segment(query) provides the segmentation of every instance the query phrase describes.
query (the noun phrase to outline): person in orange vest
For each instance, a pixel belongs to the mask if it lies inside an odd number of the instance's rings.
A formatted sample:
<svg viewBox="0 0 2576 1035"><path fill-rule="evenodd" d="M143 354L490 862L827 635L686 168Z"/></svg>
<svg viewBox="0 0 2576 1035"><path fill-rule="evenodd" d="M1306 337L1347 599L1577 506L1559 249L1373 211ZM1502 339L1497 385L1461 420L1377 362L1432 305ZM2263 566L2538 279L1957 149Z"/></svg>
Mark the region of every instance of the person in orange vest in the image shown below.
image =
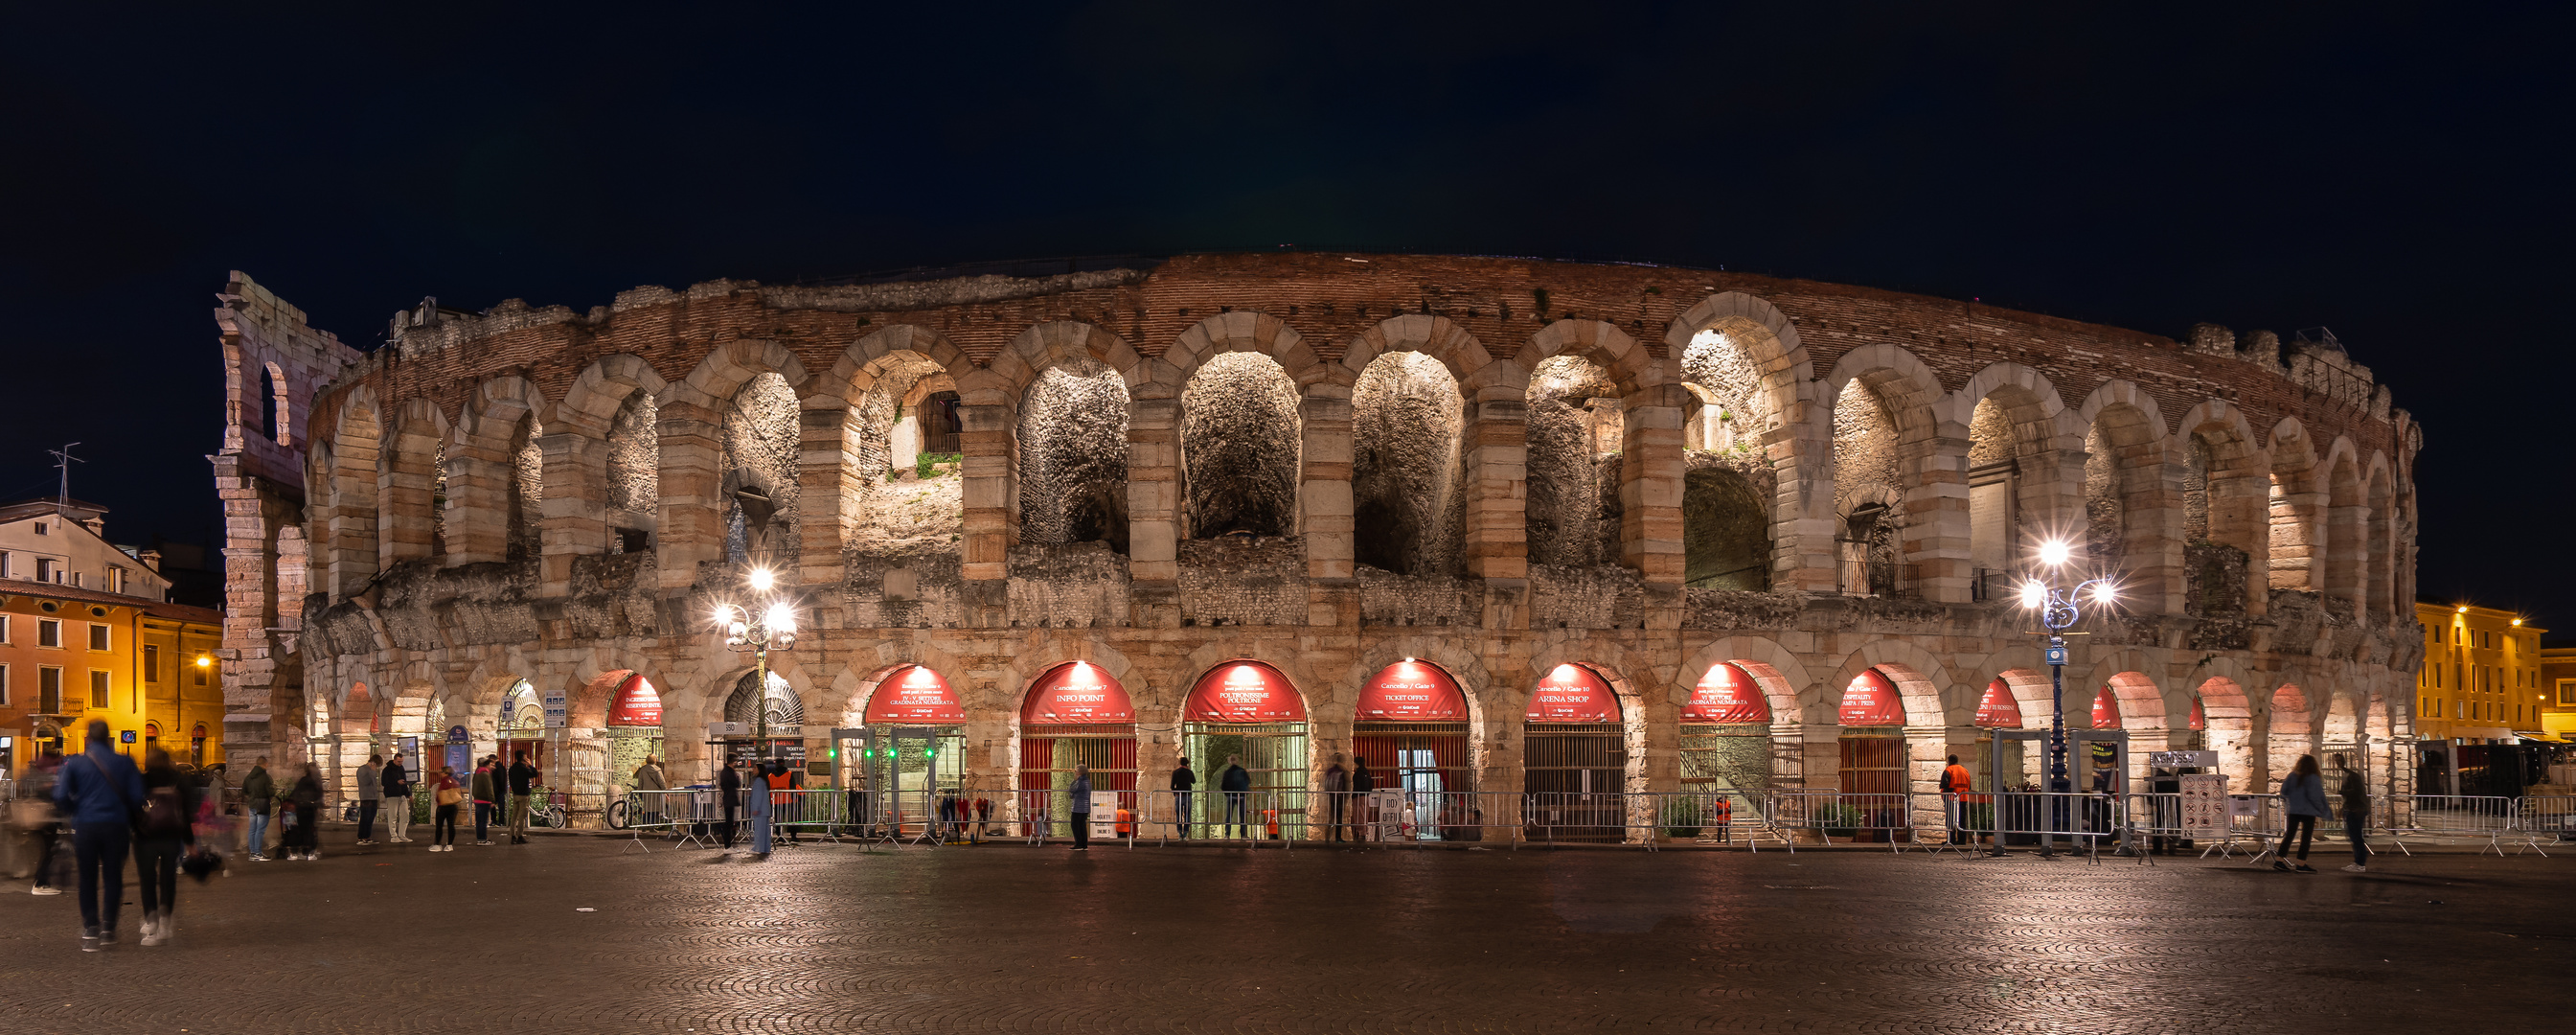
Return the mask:
<svg viewBox="0 0 2576 1035"><path fill-rule="evenodd" d="M1963 829L1963 804L1972 785L1972 775L1955 754L1947 756L1947 765L1940 776L1939 789L1943 796L1949 831L1948 843L1955 845L1968 843L1970 837Z"/></svg>
<svg viewBox="0 0 2576 1035"><path fill-rule="evenodd" d="M801 838L797 828L792 825L796 818L795 807L797 797L783 792L797 789L798 780L792 775L784 760L773 760L768 765L769 773L763 778L772 792L773 810L773 825L778 825L784 819L791 844L801 844Z"/></svg>
<svg viewBox="0 0 2576 1035"><path fill-rule="evenodd" d="M1266 832L1269 839L1274 840L1281 840L1281 829L1279 819L1279 811L1275 808L1261 810L1266 824Z"/></svg>
<svg viewBox="0 0 2576 1035"><path fill-rule="evenodd" d="M1135 833L1133 820L1134 814L1130 808L1123 806L1116 810L1115 827L1116 836L1121 839L1128 839L1134 837Z"/></svg>

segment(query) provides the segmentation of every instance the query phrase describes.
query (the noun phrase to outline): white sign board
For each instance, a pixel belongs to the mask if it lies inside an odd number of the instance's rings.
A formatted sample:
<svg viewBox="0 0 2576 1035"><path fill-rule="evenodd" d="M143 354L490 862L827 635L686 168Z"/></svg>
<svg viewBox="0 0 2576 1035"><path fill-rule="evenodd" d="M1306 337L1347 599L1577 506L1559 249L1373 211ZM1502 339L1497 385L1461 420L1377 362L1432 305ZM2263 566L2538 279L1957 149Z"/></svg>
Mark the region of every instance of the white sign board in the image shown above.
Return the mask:
<svg viewBox="0 0 2576 1035"><path fill-rule="evenodd" d="M2259 819L2261 814L2261 799L2253 795L2230 795L2228 801L2228 813L2231 818L2240 818Z"/></svg>
<svg viewBox="0 0 2576 1035"><path fill-rule="evenodd" d="M2148 765L2153 768L2215 768L2218 764L2216 751L2195 750L2154 751L2148 754Z"/></svg>
<svg viewBox="0 0 2576 1035"><path fill-rule="evenodd" d="M710 738L721 738L731 736L744 736L750 734L750 724L734 722L708 724L707 729Z"/></svg>
<svg viewBox="0 0 2576 1035"><path fill-rule="evenodd" d="M2225 774L2188 774L2180 777L2181 824L2187 836L2197 839L2222 837L2227 833L2229 827L2226 790L2229 779Z"/></svg>
<svg viewBox="0 0 2576 1035"><path fill-rule="evenodd" d="M568 712L568 702L565 690L558 687L547 691L543 698L544 727L551 729L559 729L567 726Z"/></svg>

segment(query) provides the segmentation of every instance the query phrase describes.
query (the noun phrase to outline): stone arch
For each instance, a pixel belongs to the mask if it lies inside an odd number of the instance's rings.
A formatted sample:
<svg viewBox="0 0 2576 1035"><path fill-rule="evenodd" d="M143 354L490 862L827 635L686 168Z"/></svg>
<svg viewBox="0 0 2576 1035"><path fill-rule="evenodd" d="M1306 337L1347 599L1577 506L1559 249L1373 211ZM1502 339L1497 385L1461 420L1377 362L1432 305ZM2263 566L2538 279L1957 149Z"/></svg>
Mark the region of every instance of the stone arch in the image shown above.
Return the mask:
<svg viewBox="0 0 2576 1035"><path fill-rule="evenodd" d="M377 575L379 558L378 542L379 458L383 432L379 406L372 390L363 384L351 390L339 406L332 437L316 455L328 486L328 506L320 521L326 534L314 537L325 545L326 571L331 598L342 601L360 592Z"/></svg>
<svg viewBox="0 0 2576 1035"><path fill-rule="evenodd" d="M918 469L919 453L928 447L921 437L920 409L925 388L963 393L961 385L979 375L961 349L931 328L898 323L870 333L846 348L829 369L801 386L801 459L799 465L799 567L806 584L831 584L844 580L845 551L905 555L925 550L953 552L965 525L963 481L979 473L987 486L994 484L994 460L1004 460L1003 478L1008 479L1007 459L981 453L960 465L959 483L941 485L891 480ZM913 411L913 427L904 427L906 409ZM953 512L946 496L957 495ZM960 435L961 453L970 437Z"/></svg>
<svg viewBox="0 0 2576 1035"><path fill-rule="evenodd" d="M384 474L378 506L380 561L384 567L445 554L446 443L453 432L443 413L427 398L417 398L405 403L393 422L384 458Z"/></svg>
<svg viewBox="0 0 2576 1035"><path fill-rule="evenodd" d="M1827 680L1813 685L1800 711L1807 724L1834 728L1840 724L1834 713L1846 688L1866 670L1879 667L1898 688L1906 711L1907 727L1943 727L1963 724L1973 713L1977 702L1973 696L1963 696L1939 660L1924 648L1903 640L1879 639L1868 642L1850 653Z"/></svg>
<svg viewBox="0 0 2576 1035"><path fill-rule="evenodd" d="M2015 572L2029 568L2031 552L2039 543L2066 535L2078 515L2084 436L2064 406L2062 395L2043 373L2018 363L1998 362L1979 372L1949 398L1949 421L1968 427L1966 452L1968 562L1973 572L1972 599L2000 598Z"/></svg>
<svg viewBox="0 0 2576 1035"><path fill-rule="evenodd" d="M2332 566L2327 556L2333 541L2326 504L2324 472L2314 443L2297 417L2285 417L2273 427L2266 449L2270 461L2267 548L2270 589L2319 592L2327 589Z"/></svg>
<svg viewBox="0 0 2576 1035"><path fill-rule="evenodd" d="M1350 339L1338 364L1345 370L1333 379L1349 384L1376 359L1387 351L1418 351L1439 360L1447 368L1469 400L1480 403L1489 399L1517 398L1526 388L1526 372L1515 363L1498 363L1473 335L1442 317L1415 314L1389 318Z"/></svg>
<svg viewBox="0 0 2576 1035"><path fill-rule="evenodd" d="M2144 652L2127 647L2101 658L2090 671L2085 685L2093 687L2109 686L2120 711L2123 728L2131 731L2134 739L2146 734L2170 734L2176 725L2166 693L2149 673L2154 667ZM2133 751L2142 750L2139 745L2132 743Z"/></svg>
<svg viewBox="0 0 2576 1035"><path fill-rule="evenodd" d="M1631 661L1621 649L1586 641L1553 641L1533 651L1527 677L1515 685L1492 687L1507 703L1505 711L1513 720L1525 720L1536 685L1559 665L1574 664L1590 671L1610 686L1619 705L1626 744L1626 790L1633 794L1672 785L1678 780L1677 759L1668 757L1676 730L1673 711L1664 694L1650 699L1639 684L1626 674ZM1507 722L1506 736L1526 747L1521 721Z"/></svg>
<svg viewBox="0 0 2576 1035"><path fill-rule="evenodd" d="M1814 683L1800 658L1774 640L1756 636L1733 636L1716 640L1691 653L1681 668L1668 702L1677 708L1688 703L1694 683L1714 665L1728 662L1742 668L1762 690L1776 729L1800 726L1804 717L1800 702Z"/></svg>
<svg viewBox="0 0 2576 1035"><path fill-rule="evenodd" d="M1616 484L1618 562L1636 570L1650 582L1680 584L1689 575L1686 543L1674 532L1686 530L1683 498L1689 465L1685 450L1687 415L1698 406L1697 397L1670 377L1667 365L1654 359L1644 346L1613 325L1599 320L1557 320L1531 337L1511 366L1530 404L1527 420L1542 421L1547 401L1536 397L1543 384L1533 377L1541 364L1563 368L1567 357L1580 357L1597 369L1617 393L1616 467L1611 469L1599 450L1570 460L1594 469L1587 482ZM1548 444L1535 425L1527 433L1527 464L1549 460L1539 447ZM1587 404L1594 413L1595 441L1607 438L1610 416L1601 404ZM1607 500L1595 512L1615 509ZM1767 541L1753 552L1767 554Z"/></svg>
<svg viewBox="0 0 2576 1035"><path fill-rule="evenodd" d="M1000 405L1015 409L1040 374L1050 367L1087 360L1119 372L1132 388L1152 378L1149 362L1120 336L1088 323L1076 321L1050 321L1023 329L988 365L989 377L974 379L976 387L964 393L970 405Z"/></svg>
<svg viewBox="0 0 2576 1035"><path fill-rule="evenodd" d="M2187 596L2186 613L2205 619L2264 614L2268 594L2268 462L2241 410L2221 399L2208 399L2183 414L2169 458L2169 479L2182 487L2182 528L2188 577L2199 588Z"/></svg>
<svg viewBox="0 0 2576 1035"><path fill-rule="evenodd" d="M1351 493L1355 563L1402 576L1444 576L1462 574L1466 500L1466 400L1449 369L1425 353L1394 349L1371 361L1351 387Z"/></svg>
<svg viewBox="0 0 2576 1035"><path fill-rule="evenodd" d="M1302 428L1299 395L1284 369L1266 354L1253 352L1218 353L1199 364L1182 389L1178 416L1182 508L1179 534L1186 539L1209 539L1243 532L1255 537L1295 535L1299 532Z"/></svg>
<svg viewBox="0 0 2576 1035"><path fill-rule="evenodd" d="M536 555L542 494L541 455L538 451L538 413L545 399L522 377L505 376L485 380L469 395L448 449L447 549L452 563L463 564L525 559Z"/></svg>
<svg viewBox="0 0 2576 1035"><path fill-rule="evenodd" d="M1154 363L1158 367L1152 379L1177 391L1209 358L1229 352L1257 352L1271 357L1301 389L1332 379L1326 363L1293 327L1273 316L1253 310L1237 310L1205 318L1181 333Z"/></svg>
<svg viewBox="0 0 2576 1035"><path fill-rule="evenodd" d="M1323 676L1316 685L1348 686L1355 689L1347 699L1337 695L1320 706L1333 720L1328 724L1319 724L1318 733L1350 730L1359 687L1386 668L1408 658L1436 664L1458 683L1468 709L1469 742L1480 786L1504 786L1505 767L1495 763L1496 747L1515 736L1522 713L1514 711L1497 696L1506 692L1480 652L1454 638L1407 634L1378 640L1358 653L1358 660L1335 675Z"/></svg>
<svg viewBox="0 0 2576 1035"><path fill-rule="evenodd" d="M1759 389L1768 399L1766 414L1776 418L1792 414L1800 401L1799 386L1813 379L1812 368L1795 324L1768 301L1747 293L1729 291L1708 295L1683 312L1668 327L1664 339L1670 356L1685 356L1702 332L1714 330L1736 343L1748 365L1759 374Z"/></svg>
<svg viewBox="0 0 2576 1035"><path fill-rule="evenodd" d="M1833 547L1831 521L1812 521L1815 487L1831 488L1822 471L1831 443L1817 441L1805 391L1814 376L1794 323L1764 299L1737 291L1705 296L1666 328L1665 343L1675 377L1693 396L1685 410L1682 524L1685 584L1705 588L1768 589L1778 576L1801 588L1831 588ZM1758 514L1742 506L1747 497L1760 505Z"/></svg>
<svg viewBox="0 0 2576 1035"><path fill-rule="evenodd" d="M839 726L857 726L863 723L866 708L887 676L917 666L933 670L949 682L967 708L970 724L976 723L979 709L967 700L969 666L958 657L928 644L892 643L870 656L852 657L836 673L828 685L829 694L824 703L839 702L837 711L826 710L820 714L836 715Z"/></svg>
<svg viewBox="0 0 2576 1035"><path fill-rule="evenodd" d="M1642 344L1610 323L1597 320L1560 319L1535 332L1521 348L1514 360L1520 371L1533 373L1543 361L1561 356L1577 356L1592 362L1604 372L1622 400L1669 381L1664 368Z"/></svg>
<svg viewBox="0 0 2576 1035"><path fill-rule="evenodd" d="M261 375L258 404L261 408L260 432L280 445L291 447L297 445L292 429L291 397L285 372L276 362L259 362L258 367Z"/></svg>
<svg viewBox="0 0 2576 1035"><path fill-rule="evenodd" d="M2365 469L2365 496L2368 516L2366 531L2364 596L2361 609L2374 622L2389 621L2400 614L2397 592L2398 570L2397 528L2399 524L2392 467L2383 453L2374 451Z"/></svg>
<svg viewBox="0 0 2576 1035"><path fill-rule="evenodd" d="M2315 493L2323 498L2322 569L2314 587L2359 615L2364 607L2369 560L2367 534L2370 514L2359 464L2350 440L2339 435L2331 444L2321 465Z"/></svg>
<svg viewBox="0 0 2576 1035"><path fill-rule="evenodd" d="M1014 405L1019 418L1013 430L1016 443L1015 515L1021 546L1068 546L1093 542L1106 543L1114 552L1127 553L1131 539L1129 460L1132 422L1139 403L1133 398L1131 376L1143 376L1143 366L1122 370L1093 355L1098 352L1117 360L1124 344L1095 332L1081 351L1068 346L1042 355L1032 353L1024 361L1040 365Z"/></svg>
<svg viewBox="0 0 2576 1035"><path fill-rule="evenodd" d="M2127 588L2151 615L2179 611L2181 600L2181 545L2170 532L2172 500L2166 476L2167 427L2154 398L2126 380L2108 381L2091 393L2075 415L2085 434L2083 513L2087 553L2095 568L2127 572Z"/></svg>
<svg viewBox="0 0 2576 1035"><path fill-rule="evenodd" d="M728 532L739 506L728 491L722 422L725 409L747 383L764 373L775 374L790 387L804 384L808 374L793 353L775 341L739 339L714 347L684 379L669 383L657 398L660 501L652 540L662 588L681 589L697 581L700 564L725 560Z"/></svg>
<svg viewBox="0 0 2576 1035"><path fill-rule="evenodd" d="M1844 354L1826 380L1823 397L1831 403L1814 411L1822 425L1812 433L1829 454L1822 470L1823 481L1832 486L1830 514L1835 527L1837 587L1853 595L1912 595L1931 590L1963 596L1967 587L1964 542L1945 542L1944 528L1961 525L1965 514L1943 515L1942 510L1962 510L1965 500L1927 479L1956 475L1928 473L1933 455L1964 450L1964 428L1943 446L1936 406L1944 396L1932 371L1908 351L1885 344L1866 346Z"/></svg>

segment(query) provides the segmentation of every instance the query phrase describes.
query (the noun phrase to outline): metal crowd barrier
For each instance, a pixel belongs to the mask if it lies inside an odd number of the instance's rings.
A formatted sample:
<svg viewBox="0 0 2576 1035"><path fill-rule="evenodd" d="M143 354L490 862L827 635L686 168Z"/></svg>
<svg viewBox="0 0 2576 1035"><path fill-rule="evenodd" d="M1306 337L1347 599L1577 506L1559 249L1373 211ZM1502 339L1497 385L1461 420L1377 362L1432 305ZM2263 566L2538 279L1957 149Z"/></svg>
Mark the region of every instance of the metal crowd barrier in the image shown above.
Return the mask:
<svg viewBox="0 0 2576 1035"><path fill-rule="evenodd" d="M2502 843L2517 833L2525 834L2525 850L2538 850L2537 838L2530 831L2517 828L2517 799L2491 796L2407 795L2392 797L2406 801L2409 822L2402 826L2392 825L2388 831L2403 853L2412 856L2404 840L2409 836L2487 838L2487 848L2502 856Z"/></svg>

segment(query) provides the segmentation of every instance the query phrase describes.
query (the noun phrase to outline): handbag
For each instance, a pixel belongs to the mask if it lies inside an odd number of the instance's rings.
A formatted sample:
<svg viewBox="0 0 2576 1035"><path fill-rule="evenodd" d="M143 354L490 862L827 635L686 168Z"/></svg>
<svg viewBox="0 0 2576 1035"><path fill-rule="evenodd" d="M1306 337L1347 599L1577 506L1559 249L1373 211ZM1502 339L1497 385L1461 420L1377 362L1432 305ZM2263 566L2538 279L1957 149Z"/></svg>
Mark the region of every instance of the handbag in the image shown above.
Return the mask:
<svg viewBox="0 0 2576 1035"><path fill-rule="evenodd" d="M462 798L462 792L455 787L442 787L436 793L435 801L438 806L443 807L456 806Z"/></svg>

